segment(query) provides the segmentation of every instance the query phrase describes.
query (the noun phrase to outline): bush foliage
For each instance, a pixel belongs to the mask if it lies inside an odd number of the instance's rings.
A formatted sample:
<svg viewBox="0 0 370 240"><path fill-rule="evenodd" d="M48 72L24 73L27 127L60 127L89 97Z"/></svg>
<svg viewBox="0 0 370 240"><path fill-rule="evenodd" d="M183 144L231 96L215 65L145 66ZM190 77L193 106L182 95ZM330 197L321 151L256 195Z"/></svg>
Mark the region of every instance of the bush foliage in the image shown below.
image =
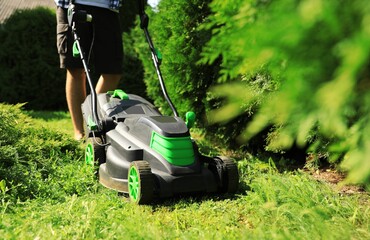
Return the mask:
<svg viewBox="0 0 370 240"><path fill-rule="evenodd" d="M213 30L213 36L203 51L203 62L212 62L222 55L222 76L219 81L240 78L240 84L218 86L216 94L228 98L229 102L214 115L216 121L225 121L245 112L250 106L256 103L258 107L253 115L253 120L239 136L240 141L246 141L267 127L273 126L269 134L267 149L277 151L288 148L295 144L302 146L307 144L311 146L310 151L328 156L330 161L335 162L340 159L344 159L343 166L350 170L349 181L370 183L369 134L369 85L370 33L369 29L370 7L366 0L342 1L300 0L264 1L260 0L243 1L239 0L228 1L214 0L211 5L214 14L210 17L211 22L203 27ZM254 80L260 76L264 76L259 87L255 88ZM244 93L236 97L231 92ZM266 86L272 87L272 91L265 91ZM260 72L268 72L267 77Z"/></svg>
<svg viewBox="0 0 370 240"><path fill-rule="evenodd" d="M59 59L56 48L56 19L54 11L44 8L19 10L12 14L4 23L0 25L0 96L0 102L6 102L14 104L27 102L24 108L33 109L65 109L66 105L64 89L65 79L63 72L59 69Z"/></svg>
<svg viewBox="0 0 370 240"><path fill-rule="evenodd" d="M369 7L365 0L356 0L349 3L345 1L295 0L272 1L268 0L232 0L228 1L214 0L209 2L162 0L156 11L150 13L151 21L149 26L156 46L161 49L164 56L162 69L171 96L182 115L187 110L192 108L197 110L198 115L207 114L209 122L224 123L219 129L208 127L216 136L230 143L237 139L240 144L250 145L251 138L263 132L266 143L258 143L268 151L281 152L296 146L307 150L316 161L323 157L333 163L339 163L344 159L342 166L351 170L349 180L355 182L370 182L369 162L367 148L369 123L368 119L368 91L370 45L368 28L369 18ZM168 109L161 95L149 55L144 53L144 42L137 42L136 47L143 62L148 93L158 106Z"/></svg>

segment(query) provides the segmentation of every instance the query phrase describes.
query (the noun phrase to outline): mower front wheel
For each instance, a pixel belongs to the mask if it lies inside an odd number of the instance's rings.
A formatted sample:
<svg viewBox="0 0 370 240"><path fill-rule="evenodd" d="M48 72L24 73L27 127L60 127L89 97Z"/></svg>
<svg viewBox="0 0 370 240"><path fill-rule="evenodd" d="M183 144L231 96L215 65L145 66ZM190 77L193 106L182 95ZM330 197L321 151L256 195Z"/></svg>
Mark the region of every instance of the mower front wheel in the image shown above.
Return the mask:
<svg viewBox="0 0 370 240"><path fill-rule="evenodd" d="M92 137L87 139L87 144L85 150L85 164L93 166L97 165L99 166L106 161L105 148L103 145L103 142L101 138L98 137L94 138Z"/></svg>
<svg viewBox="0 0 370 240"><path fill-rule="evenodd" d="M146 204L151 202L153 198L154 190L154 176L151 170L149 163L145 161L135 161L130 164L128 175L128 191L129 197L131 201L137 204Z"/></svg>

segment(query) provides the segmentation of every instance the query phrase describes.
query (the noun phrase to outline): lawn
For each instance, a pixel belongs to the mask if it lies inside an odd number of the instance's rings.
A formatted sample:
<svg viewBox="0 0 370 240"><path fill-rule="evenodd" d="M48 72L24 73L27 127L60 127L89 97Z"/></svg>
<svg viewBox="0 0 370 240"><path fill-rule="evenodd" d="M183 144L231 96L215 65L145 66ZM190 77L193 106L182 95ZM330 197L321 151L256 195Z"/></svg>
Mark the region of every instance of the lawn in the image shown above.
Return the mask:
<svg viewBox="0 0 370 240"><path fill-rule="evenodd" d="M129 202L115 192L100 186L89 167L84 164L82 146L70 138L71 132L69 115L65 113L32 112L23 116L28 120L26 129L48 129L45 134L57 132L56 140L45 137L44 144L53 143L59 150L49 150L48 164L25 169L41 172L40 176L29 172L38 184L34 191L29 193L30 197L15 198L22 193L21 186L0 179L7 186L2 188L0 198L0 236L4 239L370 239L370 196L368 192L362 191L357 188L353 191L345 191L337 184L330 184L324 179L318 179L310 172L301 170L289 171L278 170L272 160L258 158L245 153L232 154L238 163L240 174L240 188L236 195L208 196L199 196L170 199L156 202L151 205L139 206ZM63 141L73 142L76 150L65 150L66 144L56 144L55 141ZM201 149L208 149L210 144L203 140L199 142ZM21 182L20 184L32 186L32 183ZM18 161L14 166L24 163ZM48 175L43 173L48 168Z"/></svg>

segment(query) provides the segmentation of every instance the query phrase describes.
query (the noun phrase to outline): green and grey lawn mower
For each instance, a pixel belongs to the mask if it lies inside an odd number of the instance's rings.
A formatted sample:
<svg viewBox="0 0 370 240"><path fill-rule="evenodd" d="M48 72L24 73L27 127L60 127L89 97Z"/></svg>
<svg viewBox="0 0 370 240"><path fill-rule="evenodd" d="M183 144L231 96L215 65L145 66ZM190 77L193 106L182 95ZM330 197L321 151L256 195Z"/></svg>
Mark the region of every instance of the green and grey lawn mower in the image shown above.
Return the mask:
<svg viewBox="0 0 370 240"><path fill-rule="evenodd" d="M231 159L222 156L212 157L202 155L199 151L197 145L190 135L189 130L195 122L195 113L187 112L185 121L179 116L167 93L160 69L160 59L154 47L147 28L149 19L145 12L143 3L139 0L141 27L145 34L162 91L165 98L173 112L173 116L162 115L158 109L142 97L132 94L128 94L121 90L117 90L97 95L89 75L89 70L75 30L74 21L91 18L86 16L87 12L79 12L70 6L69 13L69 20L75 39L75 47L80 54L86 73L91 92L82 105L82 111L87 127L86 134L88 141L85 153L85 159L88 164L94 164L98 166L97 172L100 183L106 187L122 193L138 204L147 204L156 199L195 194L224 193L235 193L238 187L239 179L237 166Z"/></svg>

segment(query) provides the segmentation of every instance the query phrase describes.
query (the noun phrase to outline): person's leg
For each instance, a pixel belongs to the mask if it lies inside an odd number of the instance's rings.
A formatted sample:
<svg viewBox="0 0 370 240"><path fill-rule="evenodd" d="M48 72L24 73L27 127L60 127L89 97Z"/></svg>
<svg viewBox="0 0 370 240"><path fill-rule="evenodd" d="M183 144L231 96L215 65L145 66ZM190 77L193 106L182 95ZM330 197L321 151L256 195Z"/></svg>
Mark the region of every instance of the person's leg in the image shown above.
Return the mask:
<svg viewBox="0 0 370 240"><path fill-rule="evenodd" d="M84 135L84 126L81 106L86 96L86 77L82 62L80 58L76 58L72 56L72 50L74 42L74 39L68 24L67 9L58 7L56 12L57 18L57 46L60 59L60 68L66 69L66 86L65 84L66 97L68 108L71 115L74 132L74 138L78 140L82 139ZM81 24L81 25L77 23L77 29L80 39L80 43L84 49L89 49L91 42L91 25Z"/></svg>
<svg viewBox="0 0 370 240"><path fill-rule="evenodd" d="M101 75L95 89L97 93L104 93L116 89L118 85L122 75L123 48L122 41L122 37L119 18L119 14L110 10L95 8L94 31L95 34L93 47L94 55L95 71Z"/></svg>
<svg viewBox="0 0 370 240"><path fill-rule="evenodd" d="M118 85L121 78L121 74L102 74L99 79L96 86L96 92L99 93L106 93L107 91L111 91L116 89Z"/></svg>
<svg viewBox="0 0 370 240"><path fill-rule="evenodd" d="M86 97L86 77L85 73L83 69L78 68L76 69L67 69L66 84L66 95L68 107L69 111L71 115L72 122L74 129L74 138L77 140L81 140L84 136L83 116L82 115L81 105Z"/></svg>

